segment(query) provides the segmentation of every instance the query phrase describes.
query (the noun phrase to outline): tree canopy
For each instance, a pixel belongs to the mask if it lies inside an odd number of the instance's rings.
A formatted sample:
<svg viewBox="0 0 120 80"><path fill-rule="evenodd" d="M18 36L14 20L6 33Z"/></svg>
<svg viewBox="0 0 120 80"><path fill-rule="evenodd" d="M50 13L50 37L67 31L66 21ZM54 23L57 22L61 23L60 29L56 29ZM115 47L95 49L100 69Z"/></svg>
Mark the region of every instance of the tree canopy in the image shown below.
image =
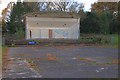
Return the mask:
<svg viewBox="0 0 120 80"><path fill-rule="evenodd" d="M85 18L80 17L82 18L81 21L81 26L80 30L81 28L81 33L92 33L107 34L111 34L118 33L120 29L120 26L118 21L120 21L119 14L120 14L119 11L120 5L120 1L119 3L115 2L98 2L91 5L91 12L84 12Z"/></svg>

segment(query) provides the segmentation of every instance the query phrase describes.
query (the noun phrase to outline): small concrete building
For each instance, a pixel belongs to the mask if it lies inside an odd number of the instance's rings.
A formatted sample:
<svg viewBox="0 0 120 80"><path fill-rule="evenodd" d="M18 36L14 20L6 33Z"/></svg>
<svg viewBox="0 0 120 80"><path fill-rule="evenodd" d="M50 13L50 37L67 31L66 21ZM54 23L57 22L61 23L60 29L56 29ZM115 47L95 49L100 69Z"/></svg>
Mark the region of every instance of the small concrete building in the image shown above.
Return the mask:
<svg viewBox="0 0 120 80"><path fill-rule="evenodd" d="M75 40L73 39L77 40L79 38L80 34L80 29L79 31L80 27L79 29L80 25L80 19L76 13L64 12L36 12L32 13L29 13L25 15L26 19L25 21L26 27L26 39L51 39L49 40L54 39L71 39Z"/></svg>

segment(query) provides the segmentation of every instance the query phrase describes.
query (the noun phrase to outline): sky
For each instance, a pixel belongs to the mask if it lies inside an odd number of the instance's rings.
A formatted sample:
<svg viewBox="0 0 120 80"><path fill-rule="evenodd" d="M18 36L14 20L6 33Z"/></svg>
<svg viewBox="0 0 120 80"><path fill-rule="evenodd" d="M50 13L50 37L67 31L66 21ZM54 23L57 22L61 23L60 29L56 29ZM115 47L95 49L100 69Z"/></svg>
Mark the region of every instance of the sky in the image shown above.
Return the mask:
<svg viewBox="0 0 120 80"><path fill-rule="evenodd" d="M95 2L97 2L97 0L73 0L76 1L79 3L84 3L85 7L85 9L84 7L85 11L90 11L91 5L92 4ZM1 18L1 13L4 8L6 8L8 3L12 1L17 1L15 0L0 0L0 16Z"/></svg>

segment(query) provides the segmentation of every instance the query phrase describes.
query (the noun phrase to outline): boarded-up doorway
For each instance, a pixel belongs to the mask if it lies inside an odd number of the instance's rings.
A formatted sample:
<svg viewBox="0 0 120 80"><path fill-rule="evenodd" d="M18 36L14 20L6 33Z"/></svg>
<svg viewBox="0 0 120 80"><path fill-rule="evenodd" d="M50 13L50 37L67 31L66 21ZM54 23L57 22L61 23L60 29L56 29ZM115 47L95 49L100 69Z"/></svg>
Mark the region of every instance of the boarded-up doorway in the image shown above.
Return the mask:
<svg viewBox="0 0 120 80"><path fill-rule="evenodd" d="M52 34L52 30L50 28L49 31L49 39L52 39L53 38Z"/></svg>

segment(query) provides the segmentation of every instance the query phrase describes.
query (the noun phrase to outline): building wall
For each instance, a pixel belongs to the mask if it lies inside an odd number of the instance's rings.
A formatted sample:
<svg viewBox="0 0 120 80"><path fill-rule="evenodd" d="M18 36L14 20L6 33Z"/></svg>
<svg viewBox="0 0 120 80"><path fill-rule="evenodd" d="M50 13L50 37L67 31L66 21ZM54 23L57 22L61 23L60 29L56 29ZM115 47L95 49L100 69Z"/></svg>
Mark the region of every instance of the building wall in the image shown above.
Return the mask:
<svg viewBox="0 0 120 80"><path fill-rule="evenodd" d="M31 32L31 38L35 39L40 38L40 31L36 29L32 29Z"/></svg>
<svg viewBox="0 0 120 80"><path fill-rule="evenodd" d="M69 33L68 38L71 39L78 39L80 35L80 30L79 26L80 28L79 23L76 23L76 24L69 28Z"/></svg>
<svg viewBox="0 0 120 80"><path fill-rule="evenodd" d="M68 38L69 31L67 30L69 29L53 29L53 37L57 39L60 38L64 38L64 39Z"/></svg>
<svg viewBox="0 0 120 80"><path fill-rule="evenodd" d="M49 39L49 30L52 30L52 38L55 39L78 39L79 37L79 29L77 27L73 29L72 26L69 30L68 28L66 29L31 29L31 38L34 39ZM27 30L27 39L30 39L30 30Z"/></svg>
<svg viewBox="0 0 120 80"><path fill-rule="evenodd" d="M44 39L48 39L49 38L48 33L48 29L42 29L38 31L42 32L40 34L40 38Z"/></svg>
<svg viewBox="0 0 120 80"><path fill-rule="evenodd" d="M48 29L31 29L27 29L26 32L26 39L44 39L48 39L49 38L48 33ZM31 38L30 37L30 30L31 30Z"/></svg>
<svg viewBox="0 0 120 80"><path fill-rule="evenodd" d="M71 39L78 39L80 34L79 29L79 24L77 22L75 25L68 28L62 29L53 29L53 32L54 38L58 38Z"/></svg>
<svg viewBox="0 0 120 80"><path fill-rule="evenodd" d="M55 26L53 27L46 27L39 25L37 26L36 24L35 26L31 24L29 23L32 23L28 21L26 25L26 39L45 39L50 39L51 33L52 35L52 39L78 39L79 37L79 33L80 35L79 30L79 21L77 18L75 22L75 18L73 22L75 24L70 25L66 27L62 27L64 26L60 27L61 26L58 27L57 28L58 25L57 24L55 28ZM30 30L31 32L31 38L30 37ZM72 21L69 20L71 24ZM65 21L67 21L66 18ZM54 22L53 23L54 25Z"/></svg>

